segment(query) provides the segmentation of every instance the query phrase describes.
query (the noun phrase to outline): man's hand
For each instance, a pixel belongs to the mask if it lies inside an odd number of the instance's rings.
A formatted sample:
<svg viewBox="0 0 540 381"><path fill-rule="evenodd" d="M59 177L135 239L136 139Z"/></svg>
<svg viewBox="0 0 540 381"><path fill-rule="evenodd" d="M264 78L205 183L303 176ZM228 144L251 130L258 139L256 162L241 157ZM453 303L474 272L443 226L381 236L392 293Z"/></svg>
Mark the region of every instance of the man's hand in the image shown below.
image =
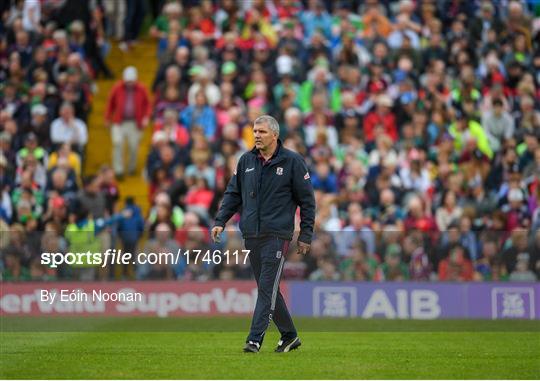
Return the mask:
<svg viewBox="0 0 540 381"><path fill-rule="evenodd" d="M300 241L298 241L297 253L301 255L306 255L310 250L310 244L305 243Z"/></svg>
<svg viewBox="0 0 540 381"><path fill-rule="evenodd" d="M223 232L223 227L219 226L215 226L212 228L211 235L212 239L214 243L219 243L221 240L220 234Z"/></svg>

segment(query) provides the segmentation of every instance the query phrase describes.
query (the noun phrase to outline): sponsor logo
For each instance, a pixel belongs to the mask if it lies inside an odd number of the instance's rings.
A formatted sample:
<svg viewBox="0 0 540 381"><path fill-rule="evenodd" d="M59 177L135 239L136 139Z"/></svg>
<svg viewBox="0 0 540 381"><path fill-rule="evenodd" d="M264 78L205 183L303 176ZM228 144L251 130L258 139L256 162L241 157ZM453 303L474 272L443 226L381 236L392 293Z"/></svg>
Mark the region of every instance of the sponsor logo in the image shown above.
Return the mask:
<svg viewBox="0 0 540 381"><path fill-rule="evenodd" d="M512 318L525 319L535 319L534 288L524 287L496 287L491 291L492 301L492 319L508 319Z"/></svg>
<svg viewBox="0 0 540 381"><path fill-rule="evenodd" d="M420 289L410 290L400 289L395 290L395 299L390 291L386 291L382 289L378 289L373 291L362 312L361 317L366 318L381 317L391 319L399 318L400 319L435 319L440 317L442 310L439 301L439 295L434 290Z"/></svg>
<svg viewBox="0 0 540 381"><path fill-rule="evenodd" d="M357 313L357 290L353 287L315 287L313 291L313 301L314 315L317 316L342 317L355 317Z"/></svg>
<svg viewBox="0 0 540 381"><path fill-rule="evenodd" d="M283 168L281 167L277 167L276 172L276 174L281 176L282 174L283 176Z"/></svg>
<svg viewBox="0 0 540 381"><path fill-rule="evenodd" d="M370 318L405 319L409 318L418 319L435 319L440 317L442 311L439 302L439 296L435 291L422 289L410 290L399 289L392 292L381 289L376 289L370 294L366 304L359 305L356 287L322 287L314 287L313 294L313 316L346 317L360 316L364 318Z"/></svg>
<svg viewBox="0 0 540 381"><path fill-rule="evenodd" d="M245 173L253 171L255 168L253 167L251 168L247 168L245 171Z"/></svg>
<svg viewBox="0 0 540 381"><path fill-rule="evenodd" d="M304 174L304 180L310 179L310 177L309 172L306 172L305 176Z"/></svg>
<svg viewBox="0 0 540 381"><path fill-rule="evenodd" d="M277 259L281 258L282 254L282 251L277 251L276 256Z"/></svg>

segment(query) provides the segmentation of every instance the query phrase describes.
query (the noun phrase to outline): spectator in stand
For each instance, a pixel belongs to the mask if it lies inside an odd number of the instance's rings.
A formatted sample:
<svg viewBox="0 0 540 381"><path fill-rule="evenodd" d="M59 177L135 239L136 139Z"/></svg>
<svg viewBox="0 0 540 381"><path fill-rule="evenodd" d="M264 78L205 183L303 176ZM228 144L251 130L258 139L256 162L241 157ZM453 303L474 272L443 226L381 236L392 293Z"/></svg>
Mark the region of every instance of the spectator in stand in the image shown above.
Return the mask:
<svg viewBox="0 0 540 381"><path fill-rule="evenodd" d="M185 203L189 210L200 211L201 214L207 215L209 209L212 203L214 197L214 193L209 186L206 178L202 174L198 174L194 179L194 183L186 195L185 199Z"/></svg>
<svg viewBox="0 0 540 381"><path fill-rule="evenodd" d="M51 147L50 129L50 125L47 107L42 104L34 104L31 109L31 120L28 126L28 132L32 132L36 134L39 141L45 149L49 150Z"/></svg>
<svg viewBox="0 0 540 381"><path fill-rule="evenodd" d="M482 126L486 132L492 151L496 152L500 150L503 140L511 138L514 134L515 129L514 120L508 112L503 109L503 101L499 98L492 99L492 109L487 113L482 116Z"/></svg>
<svg viewBox="0 0 540 381"><path fill-rule="evenodd" d="M515 281L536 282L537 278L534 272L530 270L529 261L530 263L530 256L527 252L518 254L515 269L510 275L509 280L511 281Z"/></svg>
<svg viewBox="0 0 540 381"><path fill-rule="evenodd" d="M182 81L180 68L176 65L171 65L166 68L164 81L158 84L157 85L155 91L155 117L161 117L164 109L173 108L179 111L187 104L187 92L188 90L186 82Z"/></svg>
<svg viewBox="0 0 540 381"><path fill-rule="evenodd" d="M195 94L195 103L185 108L182 112L180 116L181 123L191 131L196 126L200 126L203 130L205 136L209 141L213 141L217 139L216 132L217 134L217 123L215 111L208 103L205 93L201 90Z"/></svg>
<svg viewBox="0 0 540 381"><path fill-rule="evenodd" d="M507 199L508 203L504 204L500 209L506 214L506 228L511 231L518 227L530 227L531 223L531 217L527 206L525 202L525 194L523 190L519 188L513 188L508 191Z"/></svg>
<svg viewBox="0 0 540 381"><path fill-rule="evenodd" d="M105 198L105 204L106 210L108 215L112 215L116 212L115 208L116 204L120 197L120 191L116 179L114 175L114 170L110 166L106 165L102 165L98 173L99 192L103 194Z"/></svg>
<svg viewBox="0 0 540 381"><path fill-rule="evenodd" d="M336 241L337 240L338 253L343 256L348 255L350 249L359 242L362 242L368 255L373 255L375 252L375 234L366 222L363 212L359 204L351 204L348 211L349 221L350 224L341 231L337 233Z"/></svg>
<svg viewBox="0 0 540 381"><path fill-rule="evenodd" d="M139 34L143 23L146 12L146 2L142 0L128 0L126 3L126 14L124 20L123 36L123 40L119 47L122 51L127 51L129 47L136 43Z"/></svg>
<svg viewBox="0 0 540 381"><path fill-rule="evenodd" d="M155 236L146 243L144 250L145 253L151 253L170 252L174 253L179 252L180 248L177 243L172 237L172 231L169 225L165 223L159 223L155 229ZM181 276L181 273L175 274L175 270L172 264L165 261L159 261L154 264L149 264L148 261L144 263L138 263L136 270L138 280L169 280L174 279L178 276Z"/></svg>
<svg viewBox="0 0 540 381"><path fill-rule="evenodd" d="M398 140L398 134L395 116L391 109L393 105L392 99L386 95L379 95L376 100L376 109L366 115L364 122L364 137L367 145L373 144L375 141L375 137L380 134L387 134L395 142Z"/></svg>
<svg viewBox="0 0 540 381"><path fill-rule="evenodd" d="M384 262L377 267L373 280L378 281L404 281L410 278L409 270L405 263L402 262L402 249L396 244L392 244L387 247L384 257Z"/></svg>
<svg viewBox="0 0 540 381"><path fill-rule="evenodd" d="M332 257L328 256L322 258L317 261L317 265L318 269L309 275L309 279L312 281L336 281L340 280L341 276L337 270L336 265Z"/></svg>
<svg viewBox="0 0 540 381"><path fill-rule="evenodd" d="M529 270L538 271L538 253L534 252L531 252L528 246L527 238L528 231L522 228L517 228L512 231L510 238L506 242L505 249L502 253L501 258L508 274L512 274L516 268L519 254L527 254L528 258L527 259Z"/></svg>
<svg viewBox="0 0 540 381"><path fill-rule="evenodd" d="M499 260L498 256L499 249L497 241L492 238L494 237L487 237L485 233L486 238L482 239L481 255L475 265L475 274L474 278L479 281L486 280L500 280L500 275L502 274L497 273L498 264Z"/></svg>
<svg viewBox="0 0 540 381"><path fill-rule="evenodd" d="M359 243L352 246L346 258L342 260L339 267L340 271L343 275L343 280L369 281L373 279L378 265L377 259L373 256L367 256L363 243Z"/></svg>
<svg viewBox="0 0 540 381"><path fill-rule="evenodd" d="M46 167L48 163L48 153L43 147L39 146L38 137L35 133L31 132L25 136L24 143L24 147L20 149L17 153L16 161L17 167L21 168L23 165L25 160L30 156L41 164Z"/></svg>
<svg viewBox="0 0 540 381"><path fill-rule="evenodd" d="M17 254L13 252L7 252L3 257L4 266L2 276L2 281L31 281L30 271L28 267L22 266L21 261Z"/></svg>
<svg viewBox="0 0 540 381"><path fill-rule="evenodd" d="M530 267L532 271L536 274L537 278L540 278L540 230L536 229L538 230L533 230L533 236L529 248L529 252L531 253L530 262Z"/></svg>
<svg viewBox="0 0 540 381"><path fill-rule="evenodd" d="M440 262L438 272L440 281L473 281L473 267L471 261L465 257L465 250L461 245L456 245L451 249L448 257Z"/></svg>
<svg viewBox="0 0 540 381"><path fill-rule="evenodd" d="M307 265L304 261L302 255L292 251L284 265L283 270L283 279L288 280L302 280L306 279L307 275Z"/></svg>
<svg viewBox="0 0 540 381"><path fill-rule="evenodd" d="M50 154L48 162L48 168L49 170L53 169L57 166L65 164L68 168L74 172L75 180L79 179L81 175L82 168L80 155L73 151L70 143L64 143L55 151Z"/></svg>
<svg viewBox="0 0 540 381"><path fill-rule="evenodd" d="M182 5L178 2L174 1L164 4L162 12L163 14L157 17L154 22L150 29L150 35L157 39L161 39L165 38L170 30L172 24L176 23L185 24L186 22L185 18L182 15Z"/></svg>
<svg viewBox="0 0 540 381"><path fill-rule="evenodd" d="M405 257L409 259L409 269L410 279L416 281L427 281L431 279L432 266L430 262L422 241L423 238L421 234L413 234L406 237L403 244Z"/></svg>
<svg viewBox="0 0 540 381"><path fill-rule="evenodd" d="M314 98L318 93L321 98L325 100L324 108L336 112L340 110L341 106L341 95L338 83L328 69L328 62L324 59L319 59L317 64L308 74L308 79L302 83L298 96L299 106L304 113L312 112L315 107L312 103L315 103Z"/></svg>
<svg viewBox="0 0 540 381"><path fill-rule="evenodd" d="M418 229L425 232L428 232L436 230L436 223L431 215L431 211L420 197L414 194L408 201L408 213L404 221L405 227L408 230Z"/></svg>
<svg viewBox="0 0 540 381"><path fill-rule="evenodd" d="M1 218L12 223L20 222L26 243L20 247L22 254L26 245L37 253L44 244L50 251L65 251L66 246L61 238L68 223L68 210L72 210L84 162L84 152L88 137L86 119L92 99L92 83L94 74L107 69L98 65L103 62L103 52L95 49L101 41L98 32L103 26L99 3L65 2L49 7L34 1L26 1L19 15L15 6L2 15L4 21L12 20L2 25L5 36L0 44L0 72L2 96L0 102L0 163L2 178L2 199ZM32 280L48 280L57 276L66 277L70 275L62 271L52 274L35 259L21 255L19 260L9 264L14 270L18 262L22 267L20 273L28 273ZM0 268L6 258L0 254ZM49 239L42 239L42 235L50 233ZM80 17L80 21L73 19L73 15Z"/></svg>
<svg viewBox="0 0 540 381"><path fill-rule="evenodd" d="M72 104L65 102L60 106L60 117L54 120L51 125L51 142L57 146L61 144L67 143L72 145L78 153L79 155L84 156L85 148L88 141L88 132L86 124L81 120L75 117L74 108Z"/></svg>
<svg viewBox="0 0 540 381"><path fill-rule="evenodd" d="M193 79L193 83L188 91L188 104L192 106L200 105L198 97L201 92L205 97L205 101L209 106L214 107L219 103L221 96L219 87L213 82L208 69L204 66L196 65L189 70L189 76Z"/></svg>
<svg viewBox="0 0 540 381"><path fill-rule="evenodd" d="M449 191L442 195L442 205L437 209L436 213L436 217L437 225L440 231L445 231L451 223L459 219L463 212L462 208L456 205L457 204L456 195L453 191Z"/></svg>
<svg viewBox="0 0 540 381"><path fill-rule="evenodd" d="M156 101L152 103L131 69L125 71L134 87L121 80L112 90L105 117L113 138L114 172L120 176L135 170L140 132L152 117L155 125L145 171L152 206L146 228L153 234L160 223L165 223L183 245L195 248L207 246L204 230L214 216L239 157L253 146L252 121L263 113L272 113L280 122L282 144L300 153L306 160L318 200L317 234L310 257L290 259L292 268L307 268L301 278L368 280L384 275L389 262L403 264L412 279L431 279L436 271L453 280L483 280L532 279L528 271L540 276L538 228L540 224L540 148L539 33L533 24L534 7L526 2L493 3L485 1L458 6L445 2L380 2L370 0L330 6L330 2L209 2L154 1L151 35L155 40L158 67L152 87ZM61 237L80 186L85 159L80 141L58 130L61 104L72 103L74 118L85 122L95 99L105 94L95 93L95 76L108 75L103 59L108 48L103 14L107 14L107 24L128 23L124 41L137 39L143 0L124 2L61 2L55 5L29 1L5 10L0 41L0 227L21 226L29 251L40 249L41 241L31 242L37 231L55 228ZM192 279L240 278L246 274L234 266L216 270L197 265L188 268L156 270L152 277ZM0 268L10 267L22 279L67 278L67 271L49 274L30 257L16 261L1 255ZM91 200L105 198L105 214L114 212L118 187L111 171L102 173ZM120 159L124 141L130 143L130 161L125 169ZM399 255L384 255L392 245L402 245ZM62 238L52 238L47 247L61 247ZM395 271L389 278L404 278L403 272Z"/></svg>
<svg viewBox="0 0 540 381"><path fill-rule="evenodd" d="M181 148L185 148L189 144L190 140L189 132L186 127L178 122L178 114L176 110L171 108L166 108L163 114L163 118L154 124L154 131L155 131L153 136L157 136L156 133L161 132L165 134L167 140L171 143L175 144Z"/></svg>
<svg viewBox="0 0 540 381"><path fill-rule="evenodd" d="M114 223L130 216L129 212L125 211L121 214L117 214L108 218L95 218L82 202L74 202L74 211L70 217L70 221L65 230L64 237L68 243L68 251L76 253L83 253L89 251L92 253L104 253L107 247L110 247L110 243L104 244L104 233L106 228ZM78 280L91 281L98 279L103 280L108 277L108 268L104 267L97 267L96 263L91 263L87 260L71 265L72 276Z"/></svg>
<svg viewBox="0 0 540 381"><path fill-rule="evenodd" d="M48 203L47 212L43 216L43 222L46 228L49 227L55 231L58 236L58 240L61 240L64 231L67 226L68 222L68 214L67 203L66 199L58 195L53 195L48 199ZM65 249L65 242L64 241L56 243L61 249ZM47 252L63 252L63 250L55 250L57 251L51 250Z"/></svg>
<svg viewBox="0 0 540 381"><path fill-rule="evenodd" d="M142 236L144 231L144 220L139 206L136 205L133 197L127 197L125 200L125 204L124 209L129 211L129 217L122 219L117 227L119 237L122 243L123 251L135 255L138 243ZM116 265L114 270L115 274L115 279L121 279L125 278L131 280L135 279L135 269L133 264L121 265L121 264Z"/></svg>
<svg viewBox="0 0 540 381"><path fill-rule="evenodd" d="M59 165L53 168L49 171L47 188L48 196L58 195L70 201L74 199L78 190L77 178L75 172L68 167L62 161Z"/></svg>
<svg viewBox="0 0 540 381"><path fill-rule="evenodd" d="M322 162L318 163L313 174L312 178L313 188L316 190L320 190L326 193L337 193L338 189L337 183L337 179L331 168L327 163Z"/></svg>
<svg viewBox="0 0 540 381"><path fill-rule="evenodd" d="M450 125L449 130L454 139L454 145L457 152L461 153L469 141L473 140L479 150L491 160L493 157L493 151L490 146L489 140L485 131L479 123L474 120L469 120L467 116L463 112L458 110L455 115L456 121Z"/></svg>
<svg viewBox="0 0 540 381"><path fill-rule="evenodd" d="M113 166L116 175L119 179L123 178L125 171L123 157L123 150L124 144L127 140L129 153L128 166L128 174L133 175L136 171L138 147L140 142L141 132L148 124L151 113L151 105L149 95L145 86L141 83L137 81L138 76L136 67L129 66L124 69L123 76L123 80L117 83L111 91L107 105L106 115L105 116L107 125L111 128L111 138L113 146Z"/></svg>
<svg viewBox="0 0 540 381"><path fill-rule="evenodd" d="M155 197L153 206L150 210L147 220L148 231L152 234L154 233L158 225L164 223L170 226L172 232L184 225L185 219L184 211L178 206L171 207L171 201L169 195L164 192L159 192Z"/></svg>

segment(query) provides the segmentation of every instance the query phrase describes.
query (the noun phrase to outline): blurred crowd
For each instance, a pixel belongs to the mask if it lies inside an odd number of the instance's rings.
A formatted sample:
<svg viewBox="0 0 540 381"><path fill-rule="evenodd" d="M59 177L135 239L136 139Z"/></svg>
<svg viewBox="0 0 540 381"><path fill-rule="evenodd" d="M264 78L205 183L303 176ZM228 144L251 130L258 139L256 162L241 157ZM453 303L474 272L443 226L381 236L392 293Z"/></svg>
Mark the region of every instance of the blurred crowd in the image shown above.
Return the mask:
<svg viewBox="0 0 540 381"><path fill-rule="evenodd" d="M315 234L309 257L300 257L292 246L282 274L285 280L460 281L537 281L540 273L540 6L535 1L467 1L451 0L351 1L289 0L217 1L52 1L20 0L3 4L0 32L0 173L2 180L1 216L0 264L4 280L51 279L250 279L249 263L186 263L125 266L104 270L88 266L51 269L39 263L40 252L97 251L113 246L132 252L173 252L197 249L241 250L243 244L233 217L221 244L211 244L208 231L239 156L253 147L252 121L264 113L279 120L283 145L305 156L318 202ZM147 38L155 40L158 69L150 89L140 82L136 67L127 66L109 94L95 94L95 78L113 76L105 61L113 37L127 54L137 42L145 19L152 19ZM94 96L108 97L104 119L111 132L112 160L95 175L82 173L89 133L87 123ZM117 182L135 173L143 129L152 128L151 145L143 173L147 180L150 209L145 217L130 196L121 203ZM123 146L128 145L127 164L123 159Z"/></svg>

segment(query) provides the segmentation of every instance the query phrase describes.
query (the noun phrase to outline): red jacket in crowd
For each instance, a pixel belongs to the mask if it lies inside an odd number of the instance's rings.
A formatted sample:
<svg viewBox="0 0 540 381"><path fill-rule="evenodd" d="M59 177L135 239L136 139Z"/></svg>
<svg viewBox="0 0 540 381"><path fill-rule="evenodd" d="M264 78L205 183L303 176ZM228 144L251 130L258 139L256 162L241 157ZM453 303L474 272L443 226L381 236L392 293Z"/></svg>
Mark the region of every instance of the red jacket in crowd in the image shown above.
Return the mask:
<svg viewBox="0 0 540 381"><path fill-rule="evenodd" d="M385 134L389 135L395 143L398 139L398 133L395 115L391 112L386 114L380 114L375 111L368 113L364 121L364 135L365 141L369 142L373 142L376 137L375 130L378 125L382 126Z"/></svg>
<svg viewBox="0 0 540 381"><path fill-rule="evenodd" d="M106 120L115 124L123 122L123 115L126 96L126 87L122 80L113 86L108 100L106 112ZM143 128L143 119L150 117L152 111L150 97L146 88L140 83L135 83L135 117L138 128Z"/></svg>
<svg viewBox="0 0 540 381"><path fill-rule="evenodd" d="M457 262L453 262L450 258L446 258L439 263L439 281L472 281L474 274L474 269L471 261L464 258Z"/></svg>

